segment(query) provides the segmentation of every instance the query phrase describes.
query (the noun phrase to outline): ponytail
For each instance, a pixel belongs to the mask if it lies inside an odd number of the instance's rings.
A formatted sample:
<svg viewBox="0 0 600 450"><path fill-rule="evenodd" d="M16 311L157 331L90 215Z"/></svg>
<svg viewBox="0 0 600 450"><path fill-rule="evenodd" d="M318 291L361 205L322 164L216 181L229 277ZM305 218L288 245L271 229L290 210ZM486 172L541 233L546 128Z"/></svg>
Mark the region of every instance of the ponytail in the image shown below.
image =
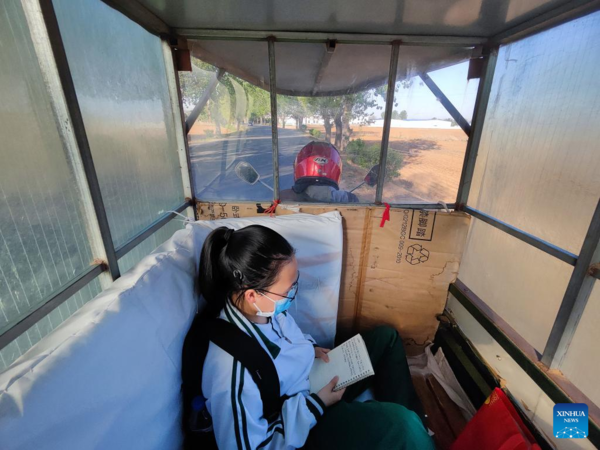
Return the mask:
<svg viewBox="0 0 600 450"><path fill-rule="evenodd" d="M201 254L199 270L199 283L200 291L207 303L206 309L204 313L207 317L216 317L223 308L228 297L235 303L240 300L231 298L233 293L240 292L250 289L266 289L274 283L281 267L291 260L294 254L294 249L285 238L269 228L258 225L252 225L236 231L226 227L220 227L212 231L205 240Z"/></svg>

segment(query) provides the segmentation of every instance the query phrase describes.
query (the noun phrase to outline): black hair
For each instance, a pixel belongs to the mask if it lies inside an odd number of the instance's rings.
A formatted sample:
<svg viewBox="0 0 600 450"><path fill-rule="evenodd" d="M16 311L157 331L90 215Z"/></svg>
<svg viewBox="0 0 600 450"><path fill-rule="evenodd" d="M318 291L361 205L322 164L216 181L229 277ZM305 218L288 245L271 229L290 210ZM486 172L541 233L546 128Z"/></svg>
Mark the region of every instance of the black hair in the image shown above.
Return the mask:
<svg viewBox="0 0 600 450"><path fill-rule="evenodd" d="M226 227L221 227L214 230L209 234L204 243L201 254L199 270L199 282L200 292L208 304L204 313L207 317L214 317L218 315L228 298L235 302L240 300L232 298L232 294L250 289L266 290L275 282L282 266L289 262L294 255L294 249L285 238L271 229L260 225L251 225L236 231Z"/></svg>

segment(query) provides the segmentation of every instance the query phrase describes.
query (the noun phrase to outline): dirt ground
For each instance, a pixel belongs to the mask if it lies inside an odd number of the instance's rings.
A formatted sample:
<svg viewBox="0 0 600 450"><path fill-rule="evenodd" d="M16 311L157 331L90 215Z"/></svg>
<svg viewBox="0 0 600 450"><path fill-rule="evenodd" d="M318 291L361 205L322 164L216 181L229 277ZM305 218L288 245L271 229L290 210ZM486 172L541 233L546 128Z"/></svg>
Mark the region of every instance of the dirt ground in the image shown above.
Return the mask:
<svg viewBox="0 0 600 450"><path fill-rule="evenodd" d="M403 157L403 162L397 176L385 183L383 201L390 203L431 202L436 203L441 200L447 203L453 203L456 197L467 141L467 137L461 129L427 129L391 128L389 151L399 152ZM366 173L366 169L354 165L342 154L344 161L343 188L355 187ZM369 144L380 144L382 132L382 128L370 127L354 127L352 139L362 138ZM354 192L364 201L372 201L374 196L374 188L362 187ZM320 129L324 133L323 126L309 125L308 128Z"/></svg>

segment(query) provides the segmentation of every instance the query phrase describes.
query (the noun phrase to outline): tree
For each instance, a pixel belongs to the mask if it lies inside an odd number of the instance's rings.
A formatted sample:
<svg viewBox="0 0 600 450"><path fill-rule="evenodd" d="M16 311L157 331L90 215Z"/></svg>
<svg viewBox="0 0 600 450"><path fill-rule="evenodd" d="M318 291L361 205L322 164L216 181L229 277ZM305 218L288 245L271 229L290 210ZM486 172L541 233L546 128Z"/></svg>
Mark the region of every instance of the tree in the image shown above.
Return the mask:
<svg viewBox="0 0 600 450"><path fill-rule="evenodd" d="M407 120L407 112L406 110L402 110L400 113L400 119L403 120Z"/></svg>

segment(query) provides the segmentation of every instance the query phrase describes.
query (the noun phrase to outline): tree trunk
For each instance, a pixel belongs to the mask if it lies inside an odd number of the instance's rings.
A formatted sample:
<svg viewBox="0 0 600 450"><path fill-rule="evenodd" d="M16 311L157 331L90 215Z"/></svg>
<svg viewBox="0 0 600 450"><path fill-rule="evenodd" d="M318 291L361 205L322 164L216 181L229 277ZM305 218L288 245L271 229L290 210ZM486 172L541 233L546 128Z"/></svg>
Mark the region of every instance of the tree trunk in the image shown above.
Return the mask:
<svg viewBox="0 0 600 450"><path fill-rule="evenodd" d="M350 122L352 118L351 112L352 106L349 101L345 100L343 103L343 114L342 137L342 144L340 150L344 150L349 142L351 137L352 131L350 127Z"/></svg>
<svg viewBox="0 0 600 450"><path fill-rule="evenodd" d="M343 151L342 142L342 131L343 126L342 117L342 111L341 111L336 114L336 115L334 119L335 127L335 141L334 143L335 147L341 151Z"/></svg>
<svg viewBox="0 0 600 450"><path fill-rule="evenodd" d="M324 114L323 118L324 122L325 134L325 138L327 142L331 143L331 138L332 124L330 120L330 116Z"/></svg>
<svg viewBox="0 0 600 450"><path fill-rule="evenodd" d="M221 120L220 111L218 110L218 106L216 102L212 102L212 113L213 119L215 126L215 134L218 138L222 136L221 125Z"/></svg>

